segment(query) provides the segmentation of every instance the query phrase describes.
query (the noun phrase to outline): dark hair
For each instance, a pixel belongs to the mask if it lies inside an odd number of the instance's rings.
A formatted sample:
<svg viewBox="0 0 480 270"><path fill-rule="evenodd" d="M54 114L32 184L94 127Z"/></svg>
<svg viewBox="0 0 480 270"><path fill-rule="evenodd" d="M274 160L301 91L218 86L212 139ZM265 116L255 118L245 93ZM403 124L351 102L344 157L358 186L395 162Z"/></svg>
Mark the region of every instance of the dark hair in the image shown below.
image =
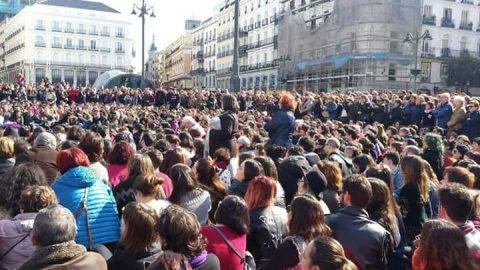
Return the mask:
<svg viewBox="0 0 480 270"><path fill-rule="evenodd" d="M90 131L86 133L84 137L81 141L79 145L79 148L84 151L84 152L92 163L100 161L103 159L104 146L104 142L103 138L101 138L99 134Z"/></svg>
<svg viewBox="0 0 480 270"><path fill-rule="evenodd" d="M76 126L72 126L68 131L66 135L66 138L67 140L76 141L80 142L84 137L86 132L85 131L84 129Z"/></svg>
<svg viewBox="0 0 480 270"><path fill-rule="evenodd" d="M343 185L343 191L349 193L351 197L351 205L364 209L368 204L372 197L372 189L368 179L361 175L350 175L344 180Z"/></svg>
<svg viewBox="0 0 480 270"><path fill-rule="evenodd" d="M258 176L264 175L264 170L262 166L259 162L252 159L248 159L243 162L244 166L244 173L245 179L242 180L245 181L249 181L253 179Z"/></svg>
<svg viewBox="0 0 480 270"><path fill-rule="evenodd" d="M304 147L302 148L306 151L304 152L313 152L315 146L315 142L310 138L306 137L302 137L299 142L299 146Z"/></svg>
<svg viewBox="0 0 480 270"><path fill-rule="evenodd" d="M157 169L161 167L163 162L163 155L159 150L155 149L151 149L144 153L149 156L155 169Z"/></svg>
<svg viewBox="0 0 480 270"><path fill-rule="evenodd" d="M474 176L475 181L474 184L474 189L480 189L480 165L470 165L468 169Z"/></svg>
<svg viewBox="0 0 480 270"><path fill-rule="evenodd" d="M398 152L396 151L387 151L383 156L384 159L388 159L391 160L393 165L396 166L400 163L400 156Z"/></svg>
<svg viewBox="0 0 480 270"><path fill-rule="evenodd" d="M171 251L163 251L158 254L155 261L147 268L150 270L190 270L192 269L187 258L182 254L173 252Z"/></svg>
<svg viewBox="0 0 480 270"><path fill-rule="evenodd" d="M197 180L191 169L187 165L181 164L177 164L170 168L169 177L171 178L173 185L173 191L169 198L170 202L177 204L180 202L180 198L186 193L191 191L199 187Z"/></svg>
<svg viewBox="0 0 480 270"><path fill-rule="evenodd" d="M275 180L278 180L278 174L276 166L274 162L271 158L263 156L259 156L254 158L254 160L258 162L262 165L264 171L264 175L268 177L270 177Z"/></svg>
<svg viewBox="0 0 480 270"><path fill-rule="evenodd" d="M381 180L385 182L389 189L392 194L394 191L394 187L393 178L392 174L389 169L379 164L373 164L375 165L368 166L368 167L365 172L365 176L368 178L376 178Z"/></svg>
<svg viewBox="0 0 480 270"><path fill-rule="evenodd" d="M304 154L304 149L300 146L296 145L292 145L287 151L288 156L303 156Z"/></svg>
<svg viewBox="0 0 480 270"><path fill-rule="evenodd" d="M224 94L222 97L222 105L224 110L227 111L231 111L235 113L237 113L239 109L239 105L236 98L232 95L230 94Z"/></svg>
<svg viewBox="0 0 480 270"><path fill-rule="evenodd" d="M23 190L28 187L37 185L40 186L47 186L48 184L44 171L37 164L31 163L24 163L15 166L12 170L1 178L0 183L0 194L4 194L0 198L0 208L7 210L12 217L20 213L19 201Z"/></svg>
<svg viewBox="0 0 480 270"><path fill-rule="evenodd" d="M346 128L345 130L346 134L347 135L351 136L353 140L356 140L358 137L358 135L356 131L350 128Z"/></svg>
<svg viewBox="0 0 480 270"><path fill-rule="evenodd" d="M313 196L309 194L302 194L294 197L291 203L290 208L291 217L288 222L290 235L299 235L303 237L307 243L319 236L330 236L332 232L325 222L325 216L320 202Z"/></svg>
<svg viewBox="0 0 480 270"><path fill-rule="evenodd" d="M129 202L123 211L122 217L125 225L125 229L119 242L123 245L128 253L133 256L145 251L149 247L157 241L158 237L155 230L155 227L157 216L154 209L144 204L136 202Z"/></svg>
<svg viewBox="0 0 480 270"><path fill-rule="evenodd" d="M229 149L225 148L219 148L214 152L213 157L214 160L215 158L215 161L219 161L229 163L231 158Z"/></svg>
<svg viewBox="0 0 480 270"><path fill-rule="evenodd" d="M145 144L146 147L150 147L153 146L154 143L156 138L155 134L152 134L154 133L147 131L143 131L141 135L141 139Z"/></svg>
<svg viewBox="0 0 480 270"><path fill-rule="evenodd" d="M446 269L464 270L479 269L479 265L475 260L467 245L465 237L462 231L455 225L442 219L434 219L426 222L423 227L420 240L420 248L416 251L417 259L424 265L424 269Z"/></svg>
<svg viewBox="0 0 480 270"><path fill-rule="evenodd" d="M273 159L272 160L276 161L279 159L284 157L287 151L287 149L286 148L281 146L273 145L274 146L269 146L265 149L267 156L268 156Z"/></svg>
<svg viewBox="0 0 480 270"><path fill-rule="evenodd" d="M371 165L375 164L375 162L371 156L365 154L361 154L352 159L352 163L358 167L360 171L357 173L362 174L366 170L369 165Z"/></svg>
<svg viewBox="0 0 480 270"><path fill-rule="evenodd" d="M239 155L238 161L239 163L237 164L241 165L245 160L252 159L255 157L253 153L249 152L244 152Z"/></svg>
<svg viewBox="0 0 480 270"><path fill-rule="evenodd" d="M159 198L162 194L162 184L164 183L164 179L158 176L154 175L147 175L141 174L134 179L133 184L133 189L142 193L143 195L148 196L154 196L155 198Z"/></svg>
<svg viewBox="0 0 480 270"><path fill-rule="evenodd" d="M205 250L207 243L201 232L201 226L195 214L177 205L170 205L163 211L158 220L156 227L156 229L159 234L162 241L162 249L180 253L184 255L188 258L198 256L201 252Z"/></svg>
<svg viewBox="0 0 480 270"><path fill-rule="evenodd" d="M161 139L157 141L156 141L154 145L154 148L158 150L163 153L164 153L169 150L171 150L171 144L165 139Z"/></svg>
<svg viewBox="0 0 480 270"><path fill-rule="evenodd" d="M189 150L194 148L193 139L191 135L189 133L185 132L181 132L179 135L180 142L180 146L183 148L189 149Z"/></svg>
<svg viewBox="0 0 480 270"><path fill-rule="evenodd" d="M180 148L176 148L176 149L169 150L165 153L163 165L163 170L162 170L165 174L169 174L172 167L177 164L184 164L185 162L185 158L181 149Z"/></svg>
<svg viewBox="0 0 480 270"><path fill-rule="evenodd" d="M230 195L225 197L219 206L215 214L215 219L218 224L224 225L238 234L242 235L248 233L249 231L250 222L249 211L245 202L242 198L234 195Z"/></svg>
<svg viewBox="0 0 480 270"><path fill-rule="evenodd" d="M198 182L202 184L207 188L210 193L215 195L219 199L221 200L228 195L226 189L224 185L220 180L215 168L213 161L204 158L200 158L195 165Z"/></svg>
<svg viewBox="0 0 480 270"><path fill-rule="evenodd" d="M474 199L472 195L469 191L464 185L457 183L448 183L447 185L443 186L438 190L438 194L441 206L445 209L448 215L454 222L458 222L465 223L471 214L474 209Z"/></svg>
<svg viewBox="0 0 480 270"><path fill-rule="evenodd" d="M111 152L109 156L109 163L112 164L124 165L128 163L129 159L131 158L134 153L133 149L127 141L121 141L116 143Z"/></svg>
<svg viewBox="0 0 480 270"><path fill-rule="evenodd" d="M311 242L312 247L310 254L306 254L310 259L312 266L317 266L321 269L336 270L357 270L357 267L351 261L346 258L342 245L336 240L330 237L326 236L320 236Z"/></svg>
<svg viewBox="0 0 480 270"><path fill-rule="evenodd" d="M27 141L19 139L20 140L15 141L14 146L14 155L17 156L18 156L23 153L27 151L28 150L30 145L29 144Z"/></svg>

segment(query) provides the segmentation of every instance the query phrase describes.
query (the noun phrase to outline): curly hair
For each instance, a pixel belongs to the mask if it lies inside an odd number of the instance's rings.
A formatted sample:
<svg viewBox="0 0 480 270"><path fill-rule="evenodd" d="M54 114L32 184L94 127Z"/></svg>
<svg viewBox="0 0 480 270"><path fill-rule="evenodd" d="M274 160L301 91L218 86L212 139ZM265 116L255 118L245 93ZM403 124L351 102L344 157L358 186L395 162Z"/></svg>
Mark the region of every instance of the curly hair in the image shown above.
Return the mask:
<svg viewBox="0 0 480 270"><path fill-rule="evenodd" d="M424 140L424 149L435 151L441 154L445 153L444 152L444 147L443 142L441 137L432 133L429 133L425 135Z"/></svg>
<svg viewBox="0 0 480 270"><path fill-rule="evenodd" d="M281 108L284 108L289 110L293 110L296 108L297 104L293 96L288 92L284 92L280 95L280 99L279 104Z"/></svg>

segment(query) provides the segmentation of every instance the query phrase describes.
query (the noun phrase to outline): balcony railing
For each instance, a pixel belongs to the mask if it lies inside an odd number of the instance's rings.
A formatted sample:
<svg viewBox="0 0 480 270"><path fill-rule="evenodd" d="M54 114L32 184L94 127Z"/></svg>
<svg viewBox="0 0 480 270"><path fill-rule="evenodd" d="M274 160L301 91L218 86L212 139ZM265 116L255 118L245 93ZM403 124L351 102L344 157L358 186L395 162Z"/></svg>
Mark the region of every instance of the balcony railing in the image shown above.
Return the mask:
<svg viewBox="0 0 480 270"><path fill-rule="evenodd" d="M443 17L442 19L441 26L444 27L451 28L455 28L455 26L454 22L451 18L447 17Z"/></svg>
<svg viewBox="0 0 480 270"><path fill-rule="evenodd" d="M71 29L67 28L63 30L65 31L63 32L68 33L74 33L74 29L72 27Z"/></svg>
<svg viewBox="0 0 480 270"><path fill-rule="evenodd" d="M98 35L98 31L96 30L90 30L89 33L89 35Z"/></svg>
<svg viewBox="0 0 480 270"><path fill-rule="evenodd" d="M441 51L441 57L446 58L447 58L451 57L451 53L450 48L442 48Z"/></svg>
<svg viewBox="0 0 480 270"><path fill-rule="evenodd" d="M35 28L35 30L44 31L45 31L45 26L43 25L36 25Z"/></svg>
<svg viewBox="0 0 480 270"><path fill-rule="evenodd" d="M102 47L100 49L101 52L111 52L111 49L110 48Z"/></svg>
<svg viewBox="0 0 480 270"><path fill-rule="evenodd" d="M84 29L78 29L77 32L77 34L86 34L86 30Z"/></svg>
<svg viewBox="0 0 480 270"><path fill-rule="evenodd" d="M87 48L83 45L77 45L76 48L78 50L86 50Z"/></svg>
<svg viewBox="0 0 480 270"><path fill-rule="evenodd" d="M119 38L124 38L125 37L124 33L116 33L116 37Z"/></svg>
<svg viewBox="0 0 480 270"><path fill-rule="evenodd" d="M469 31L473 30L473 23L471 22L466 21L462 21L460 24L460 29L467 30L471 30Z"/></svg>
<svg viewBox="0 0 480 270"><path fill-rule="evenodd" d="M269 38L259 41L251 43L247 45L246 44L248 50L257 48L271 44L275 42L277 38L277 36L276 36Z"/></svg>
<svg viewBox="0 0 480 270"><path fill-rule="evenodd" d="M421 57L430 58L434 58L436 56L435 53L435 48L431 47L427 48L422 48Z"/></svg>
<svg viewBox="0 0 480 270"><path fill-rule="evenodd" d="M259 21L255 23L255 29L262 27L261 26L261 22Z"/></svg>
<svg viewBox="0 0 480 270"><path fill-rule="evenodd" d="M87 49L90 51L98 51L98 48L97 47L93 47L91 46Z"/></svg>
<svg viewBox="0 0 480 270"><path fill-rule="evenodd" d="M248 31L253 31L254 30L254 26L255 25L251 24L249 25L248 26Z"/></svg>
<svg viewBox="0 0 480 270"><path fill-rule="evenodd" d="M46 43L44 42L36 42L35 45L35 47L46 47Z"/></svg>
<svg viewBox="0 0 480 270"><path fill-rule="evenodd" d="M262 26L264 26L268 24L269 22L268 18L267 18L263 20L262 21Z"/></svg>
<svg viewBox="0 0 480 270"><path fill-rule="evenodd" d="M428 17L424 15L423 18L423 24L428 25L436 25L436 17L435 15L429 16Z"/></svg>
<svg viewBox="0 0 480 270"><path fill-rule="evenodd" d="M53 48L62 48L62 45L58 43L59 44L55 43L52 43L51 46Z"/></svg>
<svg viewBox="0 0 480 270"><path fill-rule="evenodd" d="M64 47L64 49L74 49L74 46L70 44L65 44Z"/></svg>
<svg viewBox="0 0 480 270"><path fill-rule="evenodd" d="M52 27L52 32L60 32L63 30L59 27Z"/></svg>
<svg viewBox="0 0 480 270"><path fill-rule="evenodd" d="M121 48L116 48L115 51L115 53L125 53L125 49Z"/></svg>
<svg viewBox="0 0 480 270"><path fill-rule="evenodd" d="M468 4L469 4L473 5L474 3L474 1L472 0L461 0L461 3Z"/></svg>
<svg viewBox="0 0 480 270"><path fill-rule="evenodd" d="M109 37L110 35L110 33L108 32L101 32L101 36Z"/></svg>
<svg viewBox="0 0 480 270"><path fill-rule="evenodd" d="M231 67L230 68L226 68L217 70L216 74L219 75L228 74L232 72L234 70Z"/></svg>

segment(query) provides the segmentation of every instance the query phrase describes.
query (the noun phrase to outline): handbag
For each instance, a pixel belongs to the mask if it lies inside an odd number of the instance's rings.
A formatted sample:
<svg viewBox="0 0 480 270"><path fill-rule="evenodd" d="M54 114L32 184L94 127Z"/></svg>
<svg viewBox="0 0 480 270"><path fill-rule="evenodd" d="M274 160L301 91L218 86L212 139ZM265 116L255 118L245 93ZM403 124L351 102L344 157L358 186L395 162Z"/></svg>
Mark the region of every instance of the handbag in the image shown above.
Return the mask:
<svg viewBox="0 0 480 270"><path fill-rule="evenodd" d="M211 225L215 231L219 234L229 247L241 260L242 264L244 265L243 269L246 270L255 270L256 268L255 262L253 257L251 253L247 251L245 252L245 256L242 256L238 250L237 250L233 244L223 233L223 232L214 225Z"/></svg>
<svg viewBox="0 0 480 270"><path fill-rule="evenodd" d="M83 211L85 211L85 215L87 230L89 241L89 245L88 249L91 251L93 251L94 250L92 236L91 230L89 222L88 213L87 200L88 202L88 195L89 187L85 188L85 193L83 201L81 203L80 207L75 214L75 219L77 219Z"/></svg>

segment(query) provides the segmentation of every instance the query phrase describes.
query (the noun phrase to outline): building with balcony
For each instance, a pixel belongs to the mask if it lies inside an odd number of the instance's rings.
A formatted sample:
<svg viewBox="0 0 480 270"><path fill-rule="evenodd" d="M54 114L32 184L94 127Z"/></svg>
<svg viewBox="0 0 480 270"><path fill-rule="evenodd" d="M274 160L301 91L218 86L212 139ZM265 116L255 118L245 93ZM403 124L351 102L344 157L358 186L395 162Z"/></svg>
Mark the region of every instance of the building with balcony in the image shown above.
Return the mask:
<svg viewBox="0 0 480 270"><path fill-rule="evenodd" d="M217 57L216 56L217 34L217 22L212 17L202 22L201 26L192 32L193 43L192 56L192 68L191 72L193 81L193 87L198 88L216 88L216 78L215 74L216 70L215 66Z"/></svg>
<svg viewBox="0 0 480 270"><path fill-rule="evenodd" d="M447 76L447 66L449 58L467 55L474 57L480 58L480 0L445 0L441 1L431 0L424 0L422 32L428 29L433 39L422 42L419 54L421 55L421 73L419 87L427 88L436 91L446 87L445 80Z"/></svg>
<svg viewBox="0 0 480 270"><path fill-rule="evenodd" d="M230 88L230 79L232 75L234 39L234 12L235 0L227 0L229 1L224 1L214 9L214 19L217 23L216 54L216 86L223 89L227 89Z"/></svg>
<svg viewBox="0 0 480 270"><path fill-rule="evenodd" d="M0 75L6 82L14 82L17 74L23 74L28 82L39 82L46 77L53 83L64 81L71 84L82 85L93 84L97 77L102 73L109 70L116 69L123 71L131 71L132 56L128 53L132 50L132 41L130 37L131 23L125 21L124 16L116 10L101 3L72 0L48 0L23 8L16 16L0 25Z"/></svg>
<svg viewBox="0 0 480 270"><path fill-rule="evenodd" d="M163 78L162 77L164 65L164 61L165 51L158 51L155 42L155 36L153 36L153 40L148 53L148 58L145 69L146 77L147 80L151 81L154 86L160 86L162 82Z"/></svg>
<svg viewBox="0 0 480 270"><path fill-rule="evenodd" d="M404 89L408 87L412 80L410 70L414 61L413 52L410 46L402 43L408 32L415 33L421 30L421 1L415 0L379 0L330 0L320 1L298 0L292 1L280 0L277 59L280 63L279 74L279 84L284 88L301 92L305 91L356 90L365 91L369 90Z"/></svg>
<svg viewBox="0 0 480 270"><path fill-rule="evenodd" d="M240 37L239 55L241 86L242 89L259 90L275 90L277 86L278 70L277 52L278 46L278 14L280 10L280 0L245 0L241 2L240 13L240 29L241 33Z"/></svg>
<svg viewBox="0 0 480 270"><path fill-rule="evenodd" d="M185 24L185 33L167 47L164 51L165 52L164 59L164 67L162 75L162 82L165 87L175 87L179 89L190 89L193 87L192 82L192 77L191 73L192 67L192 49L193 43L192 32L196 30L201 25L201 21L193 20L187 20Z"/></svg>

